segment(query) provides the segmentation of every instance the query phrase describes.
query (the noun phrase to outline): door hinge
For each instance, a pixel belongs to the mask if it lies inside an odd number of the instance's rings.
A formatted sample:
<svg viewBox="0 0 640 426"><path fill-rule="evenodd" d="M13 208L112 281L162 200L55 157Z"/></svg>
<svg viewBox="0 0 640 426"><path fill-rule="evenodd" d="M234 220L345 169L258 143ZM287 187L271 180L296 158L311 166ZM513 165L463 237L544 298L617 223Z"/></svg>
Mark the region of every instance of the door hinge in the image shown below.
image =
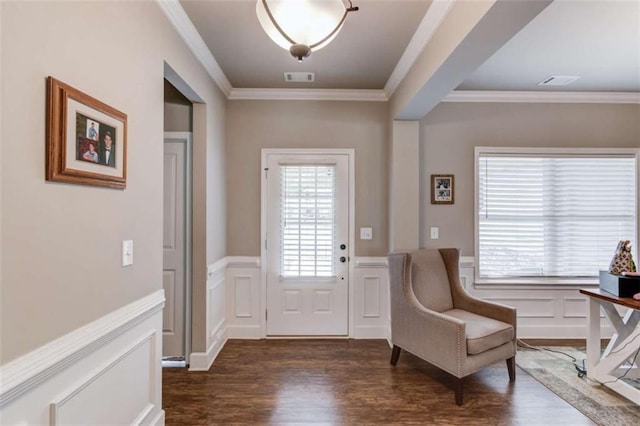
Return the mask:
<svg viewBox="0 0 640 426"><path fill-rule="evenodd" d="M268 178L268 172L269 168L267 167L268 168L264 168L265 175L265 179Z"/></svg>
<svg viewBox="0 0 640 426"><path fill-rule="evenodd" d="M268 248L268 241L266 238L264 242L265 252Z"/></svg>
<svg viewBox="0 0 640 426"><path fill-rule="evenodd" d="M265 321L268 320L268 310L265 310Z"/></svg>

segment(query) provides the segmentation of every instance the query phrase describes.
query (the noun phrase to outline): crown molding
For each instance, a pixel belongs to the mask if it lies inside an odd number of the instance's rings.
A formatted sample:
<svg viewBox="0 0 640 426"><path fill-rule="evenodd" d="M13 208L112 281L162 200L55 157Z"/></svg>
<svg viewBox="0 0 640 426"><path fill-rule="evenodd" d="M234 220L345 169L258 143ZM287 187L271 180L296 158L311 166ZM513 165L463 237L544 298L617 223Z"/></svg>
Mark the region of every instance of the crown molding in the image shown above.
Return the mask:
<svg viewBox="0 0 640 426"><path fill-rule="evenodd" d="M231 84L224 73L186 13L180 4L178 0L156 0L156 2L192 52L200 62L223 93L228 97L232 89Z"/></svg>
<svg viewBox="0 0 640 426"><path fill-rule="evenodd" d="M389 78L384 88L387 98L391 97L401 82L406 76L420 54L429 42L446 17L455 2L452 0L433 0L426 13Z"/></svg>
<svg viewBox="0 0 640 426"><path fill-rule="evenodd" d="M305 100L328 101L365 101L386 102L388 99L383 90L353 89L261 89L250 89L232 88L229 96L229 100Z"/></svg>
<svg viewBox="0 0 640 426"><path fill-rule="evenodd" d="M517 103L589 103L612 104L640 104L640 92L563 92L519 91L462 91L458 90L452 92L443 99L442 102L494 102Z"/></svg>

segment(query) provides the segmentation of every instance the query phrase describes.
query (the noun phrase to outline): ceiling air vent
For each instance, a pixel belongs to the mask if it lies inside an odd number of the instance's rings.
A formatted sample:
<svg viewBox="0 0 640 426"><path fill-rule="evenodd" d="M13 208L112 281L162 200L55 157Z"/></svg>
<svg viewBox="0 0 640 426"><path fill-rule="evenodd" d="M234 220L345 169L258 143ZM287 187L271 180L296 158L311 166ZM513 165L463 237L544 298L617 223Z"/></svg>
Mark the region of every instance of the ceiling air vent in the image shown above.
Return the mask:
<svg viewBox="0 0 640 426"><path fill-rule="evenodd" d="M315 73L311 72L284 72L284 78L285 82L294 83L310 83L315 82Z"/></svg>
<svg viewBox="0 0 640 426"><path fill-rule="evenodd" d="M579 79L581 76L550 76L537 84L543 86L565 86Z"/></svg>

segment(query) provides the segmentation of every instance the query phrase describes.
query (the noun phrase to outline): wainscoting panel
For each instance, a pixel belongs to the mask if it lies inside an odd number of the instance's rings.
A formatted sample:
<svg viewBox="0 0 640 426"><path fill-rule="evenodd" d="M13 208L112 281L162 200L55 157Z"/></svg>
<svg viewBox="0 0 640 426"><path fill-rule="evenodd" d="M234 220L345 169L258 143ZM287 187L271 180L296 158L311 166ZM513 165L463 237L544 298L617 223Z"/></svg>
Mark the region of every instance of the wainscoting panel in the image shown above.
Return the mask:
<svg viewBox="0 0 640 426"><path fill-rule="evenodd" d="M118 356L91 374L66 396L51 404L51 425L87 424L96 419L103 419L112 424L129 424L141 421L138 417L147 415L148 411L152 409L153 403L149 397L153 392L149 366L153 361L155 354L155 334L152 332L125 350ZM127 383L127 386L113 393L112 382ZM104 404L105 395L109 395L109 404ZM112 407L119 407L115 411ZM136 376L136 380L130 379Z"/></svg>
<svg viewBox="0 0 640 426"><path fill-rule="evenodd" d="M194 362L193 354L191 369L208 369L227 338L250 339L264 338L265 314L262 307L262 277L260 257L228 257L217 262L209 268L210 276L207 317L209 342L209 350ZM460 276L463 286L476 297L516 307L518 311L518 336L526 338L586 338L586 302L578 287L531 285L494 286L474 284L474 257L460 257ZM350 284L353 301L350 317L350 338L390 338L389 278L386 257L355 257L353 261L353 278ZM603 319L603 337L611 336L612 330ZM223 307L219 301L225 301Z"/></svg>
<svg viewBox="0 0 640 426"><path fill-rule="evenodd" d="M228 257L226 272L227 311L226 316L228 338L253 339L262 339L262 321L265 313L261 311L261 263L259 257Z"/></svg>
<svg viewBox="0 0 640 426"><path fill-rule="evenodd" d="M586 322L587 314L588 302L586 298L582 297L565 297L563 300L563 308L562 313L564 318L583 318Z"/></svg>
<svg viewBox="0 0 640 426"><path fill-rule="evenodd" d="M354 298L353 329L350 337L357 338L378 338L385 339L389 337L390 322L389 285L387 261L386 257L359 257L354 259L354 292Z"/></svg>
<svg viewBox="0 0 640 426"><path fill-rule="evenodd" d="M234 289L234 304L232 305L235 309L235 318L251 318L255 314L252 311L252 276L234 276L234 281L232 285Z"/></svg>
<svg viewBox="0 0 640 426"><path fill-rule="evenodd" d="M159 425L164 424L164 412L161 408L161 363L163 290L160 290L74 331L1 367L0 414L3 424L28 424L51 425L76 424L128 424Z"/></svg>
<svg viewBox="0 0 640 426"><path fill-rule="evenodd" d="M227 333L226 314L226 285L225 272L228 262L226 257L208 267L208 273L206 299L206 320L207 352L195 352L190 355L189 371L207 371L211 366L215 358L225 344L228 337Z"/></svg>
<svg viewBox="0 0 640 426"><path fill-rule="evenodd" d="M579 293L580 286L528 285L524 284L512 285L472 285L467 285L467 290L477 297L494 302L516 307L518 311L518 338L564 339L585 339L587 327L587 298ZM473 258L465 258L466 262L461 271L469 282L473 283L474 272ZM611 337L613 330L602 315L602 337ZM585 285L584 288L594 287Z"/></svg>
<svg viewBox="0 0 640 426"><path fill-rule="evenodd" d="M380 318L381 314L381 305L380 300L381 294L381 280L379 276L363 276L363 287L362 285L363 292L362 298L363 302L363 317L368 318Z"/></svg>
<svg viewBox="0 0 640 426"><path fill-rule="evenodd" d="M515 297L489 296L483 298L485 300L514 307L518 310L518 318L555 318L555 299L552 297L535 297L525 296Z"/></svg>

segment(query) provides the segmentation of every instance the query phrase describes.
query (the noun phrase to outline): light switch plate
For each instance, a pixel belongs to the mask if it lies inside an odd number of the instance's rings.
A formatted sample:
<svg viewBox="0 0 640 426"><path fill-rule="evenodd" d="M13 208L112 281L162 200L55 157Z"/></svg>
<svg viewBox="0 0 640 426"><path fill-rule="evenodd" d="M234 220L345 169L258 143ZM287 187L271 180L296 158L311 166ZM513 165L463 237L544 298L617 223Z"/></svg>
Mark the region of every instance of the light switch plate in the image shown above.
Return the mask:
<svg viewBox="0 0 640 426"><path fill-rule="evenodd" d="M437 227L431 227L430 230L430 238L434 240L440 239L439 238L439 228Z"/></svg>
<svg viewBox="0 0 640 426"><path fill-rule="evenodd" d="M123 267L128 266L133 264L133 241L131 240L123 240L122 243L122 265Z"/></svg>
<svg viewBox="0 0 640 426"><path fill-rule="evenodd" d="M372 228L370 227L361 227L360 230L360 239L363 240L372 240Z"/></svg>

